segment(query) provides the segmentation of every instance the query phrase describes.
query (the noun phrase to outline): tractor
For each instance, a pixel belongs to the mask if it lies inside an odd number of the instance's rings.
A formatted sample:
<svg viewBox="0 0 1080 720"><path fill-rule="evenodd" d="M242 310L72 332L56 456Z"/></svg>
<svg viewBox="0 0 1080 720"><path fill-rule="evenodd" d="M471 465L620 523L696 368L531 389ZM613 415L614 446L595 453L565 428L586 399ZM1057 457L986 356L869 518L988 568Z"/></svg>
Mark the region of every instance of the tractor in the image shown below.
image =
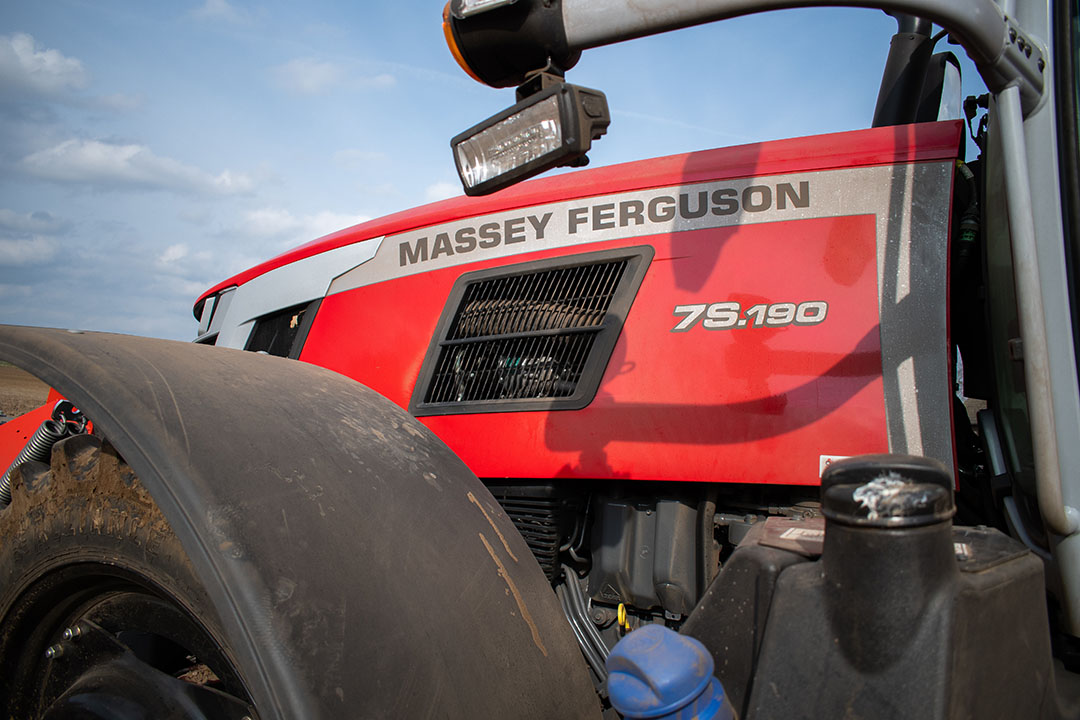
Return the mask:
<svg viewBox="0 0 1080 720"><path fill-rule="evenodd" d="M581 54L592 48L764 11L820 4L778 0L451 0L442 12L446 41L463 71L491 88L515 88L515 104L455 136L449 145L466 195L370 221L309 242L216 284L196 299L194 343L27 327L0 328L0 356L51 387L46 404L0 425L0 708L10 718L195 718L265 720L332 718L1080 718L1080 151L1080 8L1064 0L866 0L897 20L869 129L729 147L535 177L555 167L581 167L612 121L605 93L567 82ZM988 93L961 98L959 62L945 40L974 61Z"/></svg>

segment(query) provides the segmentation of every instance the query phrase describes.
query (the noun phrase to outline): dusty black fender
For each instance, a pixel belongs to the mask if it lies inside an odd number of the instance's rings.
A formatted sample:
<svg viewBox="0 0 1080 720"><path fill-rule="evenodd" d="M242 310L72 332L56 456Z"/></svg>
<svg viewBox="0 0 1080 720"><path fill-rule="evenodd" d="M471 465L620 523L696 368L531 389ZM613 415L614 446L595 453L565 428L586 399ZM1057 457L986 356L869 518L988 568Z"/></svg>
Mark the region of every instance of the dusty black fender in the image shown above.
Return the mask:
<svg viewBox="0 0 1080 720"><path fill-rule="evenodd" d="M3 326L0 330L0 357L40 377L85 411L135 470L178 536L213 600L262 720L360 717L549 718L599 717L598 706L581 657L555 597L525 544L483 485L440 440L391 402L342 375L294 361L206 346L118 335Z"/></svg>

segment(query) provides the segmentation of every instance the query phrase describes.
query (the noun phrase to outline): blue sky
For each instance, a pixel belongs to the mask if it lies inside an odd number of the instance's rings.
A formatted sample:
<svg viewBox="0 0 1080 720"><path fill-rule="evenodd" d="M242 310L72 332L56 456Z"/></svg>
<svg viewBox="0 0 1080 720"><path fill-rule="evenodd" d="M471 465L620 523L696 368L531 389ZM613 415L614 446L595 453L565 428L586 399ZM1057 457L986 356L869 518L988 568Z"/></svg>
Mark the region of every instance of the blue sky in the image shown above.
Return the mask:
<svg viewBox="0 0 1080 720"><path fill-rule="evenodd" d="M460 193L448 145L451 136L513 103L513 91L489 89L468 78L453 62L442 38L440 0L372 2L204 0L158 3L111 0L9 0L0 7L0 322L113 331L189 340L196 331L190 308L198 294L217 281L299 243L357 222ZM567 80L606 92L613 123L590 155L594 166L674 153L868 126L894 21L877 10L815 9L762 14L588 51ZM964 56L965 91L978 92L978 78Z"/></svg>

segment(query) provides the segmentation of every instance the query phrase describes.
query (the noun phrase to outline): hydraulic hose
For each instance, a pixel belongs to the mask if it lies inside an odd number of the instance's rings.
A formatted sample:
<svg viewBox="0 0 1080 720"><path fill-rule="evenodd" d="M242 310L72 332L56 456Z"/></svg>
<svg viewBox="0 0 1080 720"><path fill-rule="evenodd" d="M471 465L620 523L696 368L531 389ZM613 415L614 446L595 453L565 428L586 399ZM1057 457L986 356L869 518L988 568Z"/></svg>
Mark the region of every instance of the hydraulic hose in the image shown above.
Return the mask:
<svg viewBox="0 0 1080 720"><path fill-rule="evenodd" d="M42 423L11 464L0 479L0 510L10 504L12 477L16 468L21 464L30 461L49 462L52 448L58 441L71 434L76 434L86 431L88 420L70 401L60 400L54 405L51 418Z"/></svg>
<svg viewBox="0 0 1080 720"><path fill-rule="evenodd" d="M68 434L68 427L66 423L53 419L48 419L43 422L35 432L0 479L0 508L8 506L11 501L11 487L14 470L23 463L33 461L48 462L53 445Z"/></svg>
<svg viewBox="0 0 1080 720"><path fill-rule="evenodd" d="M564 565L563 569L566 579L566 585L571 608L592 644L594 650L605 660L610 653L610 649L606 645L595 626L588 617L584 595L572 569Z"/></svg>
<svg viewBox="0 0 1080 720"><path fill-rule="evenodd" d="M556 591L564 613L578 642L584 657L603 685L607 678L607 671L603 660L592 645L580 621L573 609L569 596L570 591L563 586L557 586Z"/></svg>

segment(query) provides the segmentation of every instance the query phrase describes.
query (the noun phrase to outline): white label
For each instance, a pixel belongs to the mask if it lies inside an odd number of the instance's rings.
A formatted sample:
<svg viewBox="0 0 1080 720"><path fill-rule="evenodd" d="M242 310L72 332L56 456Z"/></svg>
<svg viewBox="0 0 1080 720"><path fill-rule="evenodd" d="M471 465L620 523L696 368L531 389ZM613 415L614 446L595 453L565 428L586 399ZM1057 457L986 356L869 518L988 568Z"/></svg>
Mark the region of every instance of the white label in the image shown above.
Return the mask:
<svg viewBox="0 0 1080 720"><path fill-rule="evenodd" d="M826 455L819 455L819 478L822 476L826 468L834 462L835 462L852 456Z"/></svg>
<svg viewBox="0 0 1080 720"><path fill-rule="evenodd" d="M818 539L824 536L824 529L793 527L786 530L779 536L782 539L796 540L801 539Z"/></svg>

